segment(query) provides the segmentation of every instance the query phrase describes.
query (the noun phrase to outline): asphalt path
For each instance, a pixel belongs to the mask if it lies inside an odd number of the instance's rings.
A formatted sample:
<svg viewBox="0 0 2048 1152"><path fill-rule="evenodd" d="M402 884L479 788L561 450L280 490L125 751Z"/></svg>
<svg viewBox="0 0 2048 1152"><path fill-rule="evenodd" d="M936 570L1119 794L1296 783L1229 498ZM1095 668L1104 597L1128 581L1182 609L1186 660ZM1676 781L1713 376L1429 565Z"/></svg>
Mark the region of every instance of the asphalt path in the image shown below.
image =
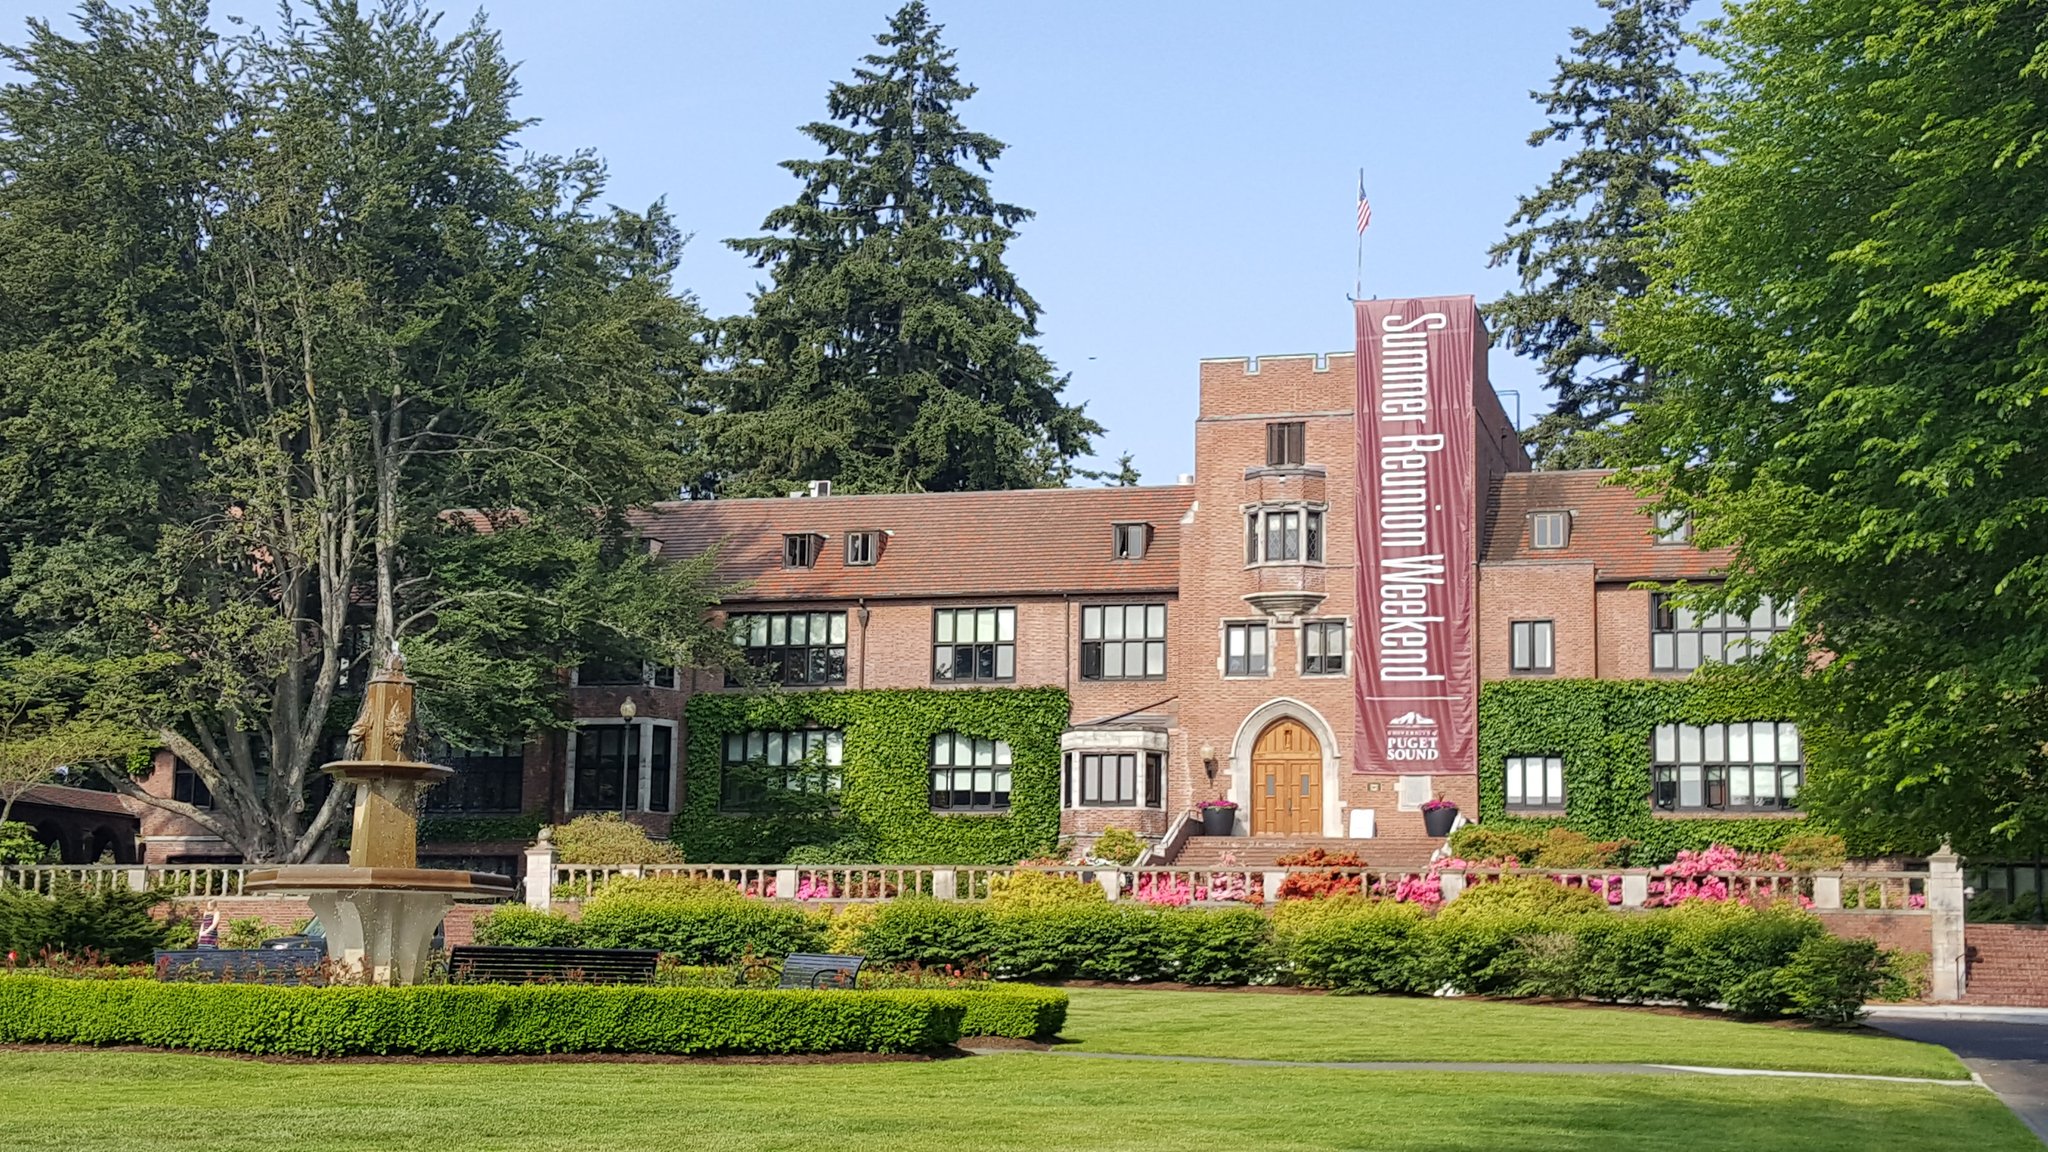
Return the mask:
<svg viewBox="0 0 2048 1152"><path fill-rule="evenodd" d="M1986 1021L1885 1018L1871 1019L1870 1025L1900 1037L1942 1045L1953 1051L2043 1140L2048 1142L2048 1028L2037 1024Z"/></svg>

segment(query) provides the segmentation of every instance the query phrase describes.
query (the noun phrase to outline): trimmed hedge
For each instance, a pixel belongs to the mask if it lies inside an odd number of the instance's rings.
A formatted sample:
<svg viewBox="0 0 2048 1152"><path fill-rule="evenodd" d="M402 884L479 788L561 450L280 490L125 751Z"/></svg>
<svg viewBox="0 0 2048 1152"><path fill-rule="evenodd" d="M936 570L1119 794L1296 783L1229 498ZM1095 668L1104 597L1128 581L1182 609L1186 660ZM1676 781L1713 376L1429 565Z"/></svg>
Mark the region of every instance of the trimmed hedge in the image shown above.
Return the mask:
<svg viewBox="0 0 2048 1152"><path fill-rule="evenodd" d="M927 1051L952 1043L964 1034L1040 1037L1054 1035L1065 1019L1065 994L1046 989L821 991L552 985L486 985L387 987L284 987L260 985L164 983L148 980L78 980L18 975L0 977L0 1043L132 1044L189 1050L331 1057L372 1054L493 1055L604 1052L708 1055Z"/></svg>

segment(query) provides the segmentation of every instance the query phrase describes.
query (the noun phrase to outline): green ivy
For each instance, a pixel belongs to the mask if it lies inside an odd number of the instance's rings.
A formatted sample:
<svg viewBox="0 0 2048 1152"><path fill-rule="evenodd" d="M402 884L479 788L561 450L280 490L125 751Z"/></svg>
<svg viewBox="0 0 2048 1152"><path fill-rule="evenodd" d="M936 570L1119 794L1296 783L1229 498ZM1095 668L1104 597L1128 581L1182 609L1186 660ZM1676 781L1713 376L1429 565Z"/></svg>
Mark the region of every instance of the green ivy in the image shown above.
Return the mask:
<svg viewBox="0 0 2048 1152"><path fill-rule="evenodd" d="M1631 862L1656 864L1673 858L1678 851L1720 843L1748 851L1765 851L1813 825L1807 819L1764 816L1718 818L1659 815L1652 807L1652 740L1658 724L1695 724L1782 719L1790 713L1783 690L1734 668L1716 668L1671 680L1505 680L1483 684L1480 696L1480 810L1483 823L1534 829L1563 825L1599 840L1626 839L1638 842ZM1504 760L1510 756L1561 756L1565 775L1566 815L1562 818L1510 816L1505 807Z"/></svg>
<svg viewBox="0 0 2048 1152"><path fill-rule="evenodd" d="M744 863L780 861L792 847L857 836L873 846L877 863L1006 863L1050 851L1059 837L1059 740L1070 713L1068 696L1057 688L933 689L724 693L697 695L687 705L688 738L683 767L685 798L670 833L691 861ZM828 819L799 821L719 811L721 751L726 734L751 730L793 730L807 727L836 728L843 732L842 788L837 809ZM1012 802L1008 814L938 814L929 808L930 752L934 736L948 732L1008 742L1012 753Z"/></svg>
<svg viewBox="0 0 2048 1152"><path fill-rule="evenodd" d="M419 821L418 840L423 843L454 844L509 841L530 842L536 838L544 820L544 813L534 812L500 816L463 816L426 817Z"/></svg>

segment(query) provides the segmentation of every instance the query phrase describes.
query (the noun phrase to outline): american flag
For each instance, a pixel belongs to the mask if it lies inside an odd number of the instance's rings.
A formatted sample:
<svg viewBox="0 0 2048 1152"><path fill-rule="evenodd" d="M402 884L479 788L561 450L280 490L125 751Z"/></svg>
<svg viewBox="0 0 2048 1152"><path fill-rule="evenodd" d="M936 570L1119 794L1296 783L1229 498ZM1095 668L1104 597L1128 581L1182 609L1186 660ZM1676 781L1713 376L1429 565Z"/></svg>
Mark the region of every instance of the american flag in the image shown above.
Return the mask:
<svg viewBox="0 0 2048 1152"><path fill-rule="evenodd" d="M1363 181L1363 175L1361 170L1359 181L1359 187L1357 203L1357 232L1362 235L1367 228L1371 220L1371 209Z"/></svg>

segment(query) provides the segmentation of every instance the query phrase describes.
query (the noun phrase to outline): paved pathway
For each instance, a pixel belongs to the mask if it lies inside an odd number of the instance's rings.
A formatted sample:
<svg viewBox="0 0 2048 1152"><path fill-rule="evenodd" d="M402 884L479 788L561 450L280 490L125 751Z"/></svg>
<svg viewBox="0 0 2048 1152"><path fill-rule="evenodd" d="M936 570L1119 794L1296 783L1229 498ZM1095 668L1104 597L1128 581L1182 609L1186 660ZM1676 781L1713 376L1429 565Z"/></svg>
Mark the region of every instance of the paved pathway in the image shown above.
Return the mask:
<svg viewBox="0 0 2048 1152"><path fill-rule="evenodd" d="M1874 1013L1870 1024L1900 1037L1938 1044L1953 1050L2043 1141L2048 1141L2048 1027L2022 1018L1994 1019L1945 1019L1929 1016L1888 1013Z"/></svg>
<svg viewBox="0 0 2048 1152"><path fill-rule="evenodd" d="M1148 1062L1179 1062L1251 1067L1309 1068L1391 1072L1406 1071L1470 1073L1548 1074L1710 1075L1801 1078L1974 1086L1976 1081L1837 1073L1629 1063L1539 1063L1517 1062L1381 1061L1364 1062L1328 1061L1301 1061L1173 1055L1111 1053L1054 1048L1043 1052L1027 1050L1029 1054L1092 1059ZM1017 1049L969 1049L976 1055L1015 1054Z"/></svg>

